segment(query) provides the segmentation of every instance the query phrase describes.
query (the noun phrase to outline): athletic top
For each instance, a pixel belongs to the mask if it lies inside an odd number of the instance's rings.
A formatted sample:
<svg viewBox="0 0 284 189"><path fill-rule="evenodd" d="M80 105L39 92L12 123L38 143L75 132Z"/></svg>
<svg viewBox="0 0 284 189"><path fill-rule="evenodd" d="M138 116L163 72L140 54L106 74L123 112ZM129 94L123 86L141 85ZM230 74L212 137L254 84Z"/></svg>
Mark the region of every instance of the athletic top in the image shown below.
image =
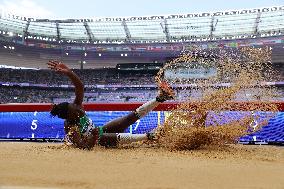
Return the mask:
<svg viewBox="0 0 284 189"><path fill-rule="evenodd" d="M79 131L81 135L82 133L82 135L87 137L91 135L93 130L96 129L98 129L98 135L99 133L98 140L99 142L100 138L103 134L103 128L101 127L97 127L94 125L92 120L88 117L86 116L88 115L85 115L78 120L80 121L75 124L79 127ZM70 139L70 138L67 133L66 138L66 139L69 143L73 143Z"/></svg>
<svg viewBox="0 0 284 189"><path fill-rule="evenodd" d="M78 124L80 133L85 136L89 136L90 135L92 131L95 127L93 124L92 120L85 115L84 116L80 118L80 120Z"/></svg>

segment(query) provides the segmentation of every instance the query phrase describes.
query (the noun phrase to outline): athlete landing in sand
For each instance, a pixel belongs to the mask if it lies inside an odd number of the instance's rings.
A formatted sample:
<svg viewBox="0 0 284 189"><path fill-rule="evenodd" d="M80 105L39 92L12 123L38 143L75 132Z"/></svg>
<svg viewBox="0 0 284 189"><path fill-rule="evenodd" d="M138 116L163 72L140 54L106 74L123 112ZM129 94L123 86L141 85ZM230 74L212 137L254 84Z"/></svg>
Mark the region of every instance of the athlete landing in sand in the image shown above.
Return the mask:
<svg viewBox="0 0 284 189"><path fill-rule="evenodd" d="M65 75L69 77L75 87L75 99L73 103L64 102L53 106L51 111L51 115L57 116L62 119L65 119L64 125L64 129L66 134L66 138L70 143L76 147L84 149L90 149L96 145L100 145L108 147L116 146L120 143L128 143L137 141L150 139L151 135L148 134L134 135L123 133L124 130L134 123L139 119L143 117L151 111L161 103L167 100L173 99L174 93L172 89L165 83L159 83L159 92L158 96L154 99L145 103L134 111L125 116L115 119L107 123L101 127L95 127L91 119L88 118L83 108L82 103L84 95L84 86L82 82L78 76L73 72L64 64L58 61L48 61L48 68L57 72Z"/></svg>

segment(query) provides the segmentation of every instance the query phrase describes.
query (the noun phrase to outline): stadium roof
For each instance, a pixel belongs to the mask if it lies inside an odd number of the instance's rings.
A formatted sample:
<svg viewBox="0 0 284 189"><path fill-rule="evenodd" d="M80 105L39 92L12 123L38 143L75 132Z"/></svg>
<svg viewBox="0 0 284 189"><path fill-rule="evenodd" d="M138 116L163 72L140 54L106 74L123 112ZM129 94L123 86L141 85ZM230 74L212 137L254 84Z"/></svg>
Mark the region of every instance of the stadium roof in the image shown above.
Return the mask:
<svg viewBox="0 0 284 189"><path fill-rule="evenodd" d="M284 31L284 6L272 7L243 10L203 13L194 13L179 15L159 15L135 17L119 17L105 18L83 19L52 20L46 19L38 19L22 17L2 12L0 16L0 36L11 37L11 38L16 36L24 39L34 39L58 42L93 43L116 43L171 42L193 41L197 39L219 40L220 39L232 39L249 38L265 36L283 35Z"/></svg>

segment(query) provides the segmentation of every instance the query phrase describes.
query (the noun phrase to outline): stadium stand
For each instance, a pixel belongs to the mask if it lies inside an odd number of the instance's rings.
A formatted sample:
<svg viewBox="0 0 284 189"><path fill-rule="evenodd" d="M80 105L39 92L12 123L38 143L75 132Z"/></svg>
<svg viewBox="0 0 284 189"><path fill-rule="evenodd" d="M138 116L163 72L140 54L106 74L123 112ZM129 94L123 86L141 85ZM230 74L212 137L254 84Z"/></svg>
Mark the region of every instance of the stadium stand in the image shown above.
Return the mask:
<svg viewBox="0 0 284 189"><path fill-rule="evenodd" d="M1 11L0 24L0 64L4 67L15 66L23 69L0 69L1 95L1 103L10 102L55 102L69 99L74 95L72 86L68 78L59 75L46 70L46 64L50 59L61 60L72 68L84 82L86 94L85 100L92 102L110 99L117 101L145 101L155 95L156 87L154 79L156 73L167 61L178 56L181 52L191 50L195 44L205 50L214 51L221 49L244 47L261 47L268 46L272 48L272 58L273 66L280 72L278 82L282 82L284 75L284 27L282 23L284 11L283 5L278 7L272 7L242 10L192 14L136 17L53 20L22 17ZM179 93L181 97L186 94Z"/></svg>

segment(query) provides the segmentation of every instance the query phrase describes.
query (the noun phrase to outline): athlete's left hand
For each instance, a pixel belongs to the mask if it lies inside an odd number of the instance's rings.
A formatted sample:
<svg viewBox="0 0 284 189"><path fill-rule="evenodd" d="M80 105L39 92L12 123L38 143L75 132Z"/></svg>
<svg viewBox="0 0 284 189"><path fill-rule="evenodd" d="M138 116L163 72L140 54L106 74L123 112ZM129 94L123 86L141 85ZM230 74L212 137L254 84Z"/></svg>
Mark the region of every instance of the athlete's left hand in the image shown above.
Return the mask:
<svg viewBox="0 0 284 189"><path fill-rule="evenodd" d="M69 73L71 70L63 63L59 61L51 60L46 64L48 64L48 68L50 68L50 69L55 71L58 72L65 74Z"/></svg>

